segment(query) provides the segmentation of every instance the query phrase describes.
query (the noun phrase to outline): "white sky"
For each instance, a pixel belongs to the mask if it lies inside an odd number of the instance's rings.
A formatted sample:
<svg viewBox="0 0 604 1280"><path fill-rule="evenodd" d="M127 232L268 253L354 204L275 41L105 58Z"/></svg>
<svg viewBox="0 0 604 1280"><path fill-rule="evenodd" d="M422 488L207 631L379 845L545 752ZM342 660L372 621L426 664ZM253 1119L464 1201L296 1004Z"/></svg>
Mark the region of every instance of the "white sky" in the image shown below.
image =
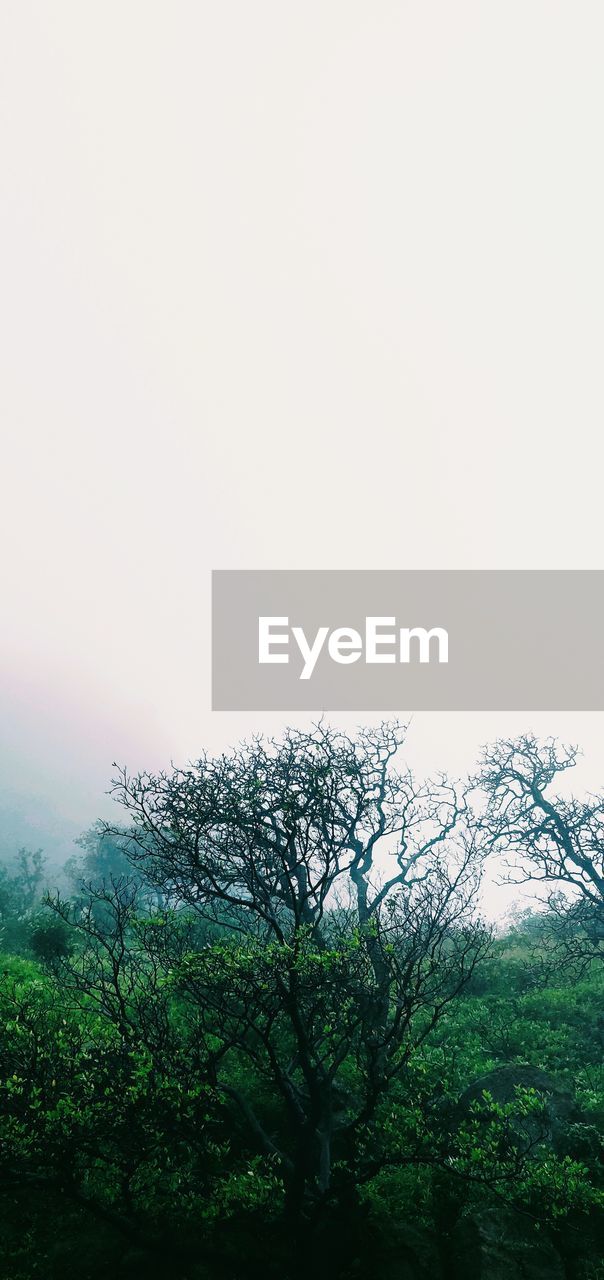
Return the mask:
<svg viewBox="0 0 604 1280"><path fill-rule="evenodd" d="M218 748L257 727L280 728L275 718L211 714L209 707L209 575L212 567L602 567L604 172L602 165L604 9L599 1L513 0L501 5L476 1L260 0L91 0L3 0L0 10L0 531L1 535L0 754L6 784L53 795L66 812L88 821L99 810L114 756L137 767L193 757L203 743ZM481 741L528 727L579 741L587 754L581 781L597 786L604 771L601 715L416 715L409 752L419 770L471 768Z"/></svg>

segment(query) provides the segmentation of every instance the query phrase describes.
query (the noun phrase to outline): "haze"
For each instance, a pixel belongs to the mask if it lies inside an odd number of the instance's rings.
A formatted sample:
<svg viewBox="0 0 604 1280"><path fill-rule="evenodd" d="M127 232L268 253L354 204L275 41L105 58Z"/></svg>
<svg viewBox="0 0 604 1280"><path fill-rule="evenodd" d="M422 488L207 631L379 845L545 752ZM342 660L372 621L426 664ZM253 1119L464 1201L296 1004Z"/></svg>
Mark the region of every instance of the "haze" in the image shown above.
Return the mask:
<svg viewBox="0 0 604 1280"><path fill-rule="evenodd" d="M104 812L112 759L153 768L234 742L253 730L283 727L274 717L210 714L209 705L209 591L211 567L601 568L602 385L604 181L600 164L604 11L599 3L385 3L375 6L343 0L160 4L131 0L92 5L5 0L0 12L1 216L0 380L2 583L0 759L3 795L52 807L69 832ZM410 730L409 755L418 771L472 769L481 741L528 728L581 743L586 757L574 785L599 786L604 774L601 715L417 715Z"/></svg>

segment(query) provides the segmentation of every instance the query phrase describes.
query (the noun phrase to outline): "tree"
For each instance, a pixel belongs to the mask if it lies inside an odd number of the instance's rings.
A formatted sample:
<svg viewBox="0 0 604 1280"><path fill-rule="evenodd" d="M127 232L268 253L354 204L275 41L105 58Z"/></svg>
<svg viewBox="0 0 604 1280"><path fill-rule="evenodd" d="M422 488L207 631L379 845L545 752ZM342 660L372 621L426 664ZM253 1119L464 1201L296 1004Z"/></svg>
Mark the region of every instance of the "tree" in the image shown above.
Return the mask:
<svg viewBox="0 0 604 1280"><path fill-rule="evenodd" d="M486 847L504 852L513 864L508 871L514 883L538 882L547 886L548 925L552 939L563 944L566 954L583 965L604 954L604 794L581 800L574 796L564 797L551 791L556 780L577 763L578 750L551 739L541 743L531 734L513 740L502 740L485 750L478 779L487 797L487 804L480 825Z"/></svg>
<svg viewBox="0 0 604 1280"><path fill-rule="evenodd" d="M598 1255L602 1098L599 1012L604 974L592 964L579 983L560 967L549 990L536 989L528 969L542 930L519 926L492 947L475 909L481 866L495 838L484 813L476 820L463 789L442 778L420 785L397 762L404 731L395 724L351 738L320 726L310 733L292 731L279 743L256 741L225 756L158 776L118 774L115 791L125 806L126 828L108 834L126 858L99 877L96 859L71 901L54 894L36 950L44 965L5 956L0 970L0 1231L6 1274L28 1280L42 1267L49 1280L99 1280L104 1274L248 1277L381 1275L396 1269L444 1277L458 1256L460 1275L476 1264L474 1245L464 1229L490 1215L504 1222L506 1257L532 1264L538 1223L554 1264L561 1239L567 1254Z"/></svg>
<svg viewBox="0 0 604 1280"><path fill-rule="evenodd" d="M87 886L100 886L131 874L131 867L124 853L121 840L106 830L101 822L96 822L74 842L81 852L68 858L65 863L64 870L74 898L79 896L85 902L89 894Z"/></svg>
<svg viewBox="0 0 604 1280"><path fill-rule="evenodd" d="M21 847L13 864L0 865L0 944L8 949L21 950L27 949L29 938L29 931L32 917L41 895L45 864L45 859L41 850L33 851Z"/></svg>
<svg viewBox="0 0 604 1280"><path fill-rule="evenodd" d="M360 733L356 740L320 725L311 732L290 730L280 744L257 740L227 755L157 775L119 773L113 790L128 815L129 827L117 833L129 862L174 910L187 908L205 925L205 942L171 963L171 982L188 1007L200 1075L237 1109L251 1141L280 1174L287 1214L295 1229L319 1221L326 1202L348 1204L363 1181L373 1176L381 1161L380 1110L394 1081L403 1077L411 1058L467 982L489 946L489 933L474 915L482 861L469 824L465 794L444 777L421 785L395 763L405 732L398 724ZM94 937L91 913L79 926L89 930L89 943L119 983L129 981L102 943ZM98 976L79 975L80 986L98 989ZM257 1103L264 1089L279 1105Z"/></svg>
<svg viewBox="0 0 604 1280"><path fill-rule="evenodd" d="M0 1016L4 1031L0 1048L0 1190L3 1245L23 1263L23 1254L32 1265L24 1274L38 1275L42 1260L32 1255L31 1226L53 1257L52 1241L56 1240L56 1264L46 1274L72 1277L120 1274L119 1259L130 1248L141 1250L141 1275L190 1274L191 1257L181 1251L181 1235L192 1219L198 1223L196 1257L204 1256L199 1240L199 1225L228 1155L221 1145L220 1114L211 1091L197 1080L187 1054L175 1043L163 1069L157 1055L152 1057L139 1037L124 1038L113 1019L100 1015L92 1000L74 1009L63 986L56 985L31 962L6 962L0 978ZM23 1276L19 1265L2 1274Z"/></svg>

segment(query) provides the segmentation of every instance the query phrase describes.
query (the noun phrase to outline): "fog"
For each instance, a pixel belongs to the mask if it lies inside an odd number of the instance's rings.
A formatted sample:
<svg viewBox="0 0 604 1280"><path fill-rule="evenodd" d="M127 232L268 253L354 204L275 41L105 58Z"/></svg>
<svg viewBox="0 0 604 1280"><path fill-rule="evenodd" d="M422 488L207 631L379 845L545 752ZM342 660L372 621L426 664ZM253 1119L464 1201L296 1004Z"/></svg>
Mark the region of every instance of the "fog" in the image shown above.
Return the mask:
<svg viewBox="0 0 604 1280"><path fill-rule="evenodd" d="M601 567L603 187L597 156L604 93L600 59L604 22L601 6L439 4L370 6L338 0L299 7L276 3L208 5L33 3L3 4L0 19L0 180L2 191L0 341L1 504L0 755L3 808L42 806L67 835L107 811L112 759L155 768L227 745L258 729L279 733L283 720L211 713L209 695L209 592L211 567L499 568ZM471 770L482 741L528 728L581 743L586 756L577 785L598 786L604 773L601 715L415 715L408 754L418 772Z"/></svg>

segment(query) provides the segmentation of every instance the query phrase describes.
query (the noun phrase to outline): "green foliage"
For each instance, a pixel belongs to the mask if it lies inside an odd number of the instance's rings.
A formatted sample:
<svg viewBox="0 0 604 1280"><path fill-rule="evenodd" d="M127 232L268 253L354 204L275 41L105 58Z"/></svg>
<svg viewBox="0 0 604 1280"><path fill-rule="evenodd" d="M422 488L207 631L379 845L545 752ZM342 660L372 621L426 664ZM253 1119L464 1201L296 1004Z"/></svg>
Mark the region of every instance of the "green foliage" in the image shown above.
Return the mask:
<svg viewBox="0 0 604 1280"><path fill-rule="evenodd" d="M278 750L255 743L229 757L157 778L121 776L118 788L135 826L117 836L99 827L88 833L70 870L72 896L52 895L41 910L42 856L23 853L19 865L0 876L0 1159L2 1274L10 1280L101 1280L102 1276L299 1280L353 1280L357 1276L465 1277L494 1220L526 1233L518 1245L524 1261L536 1236L545 1241L543 1258L560 1246L569 1280L594 1280L598 1272L604 1202L604 974L594 947L581 945L579 970L552 964L552 915L519 917L494 945L474 911L481 859L464 800L446 780L423 786L391 770L400 730L387 726L354 742L320 727L311 736L292 731ZM505 825L497 773L490 821L499 840ZM391 872L384 882L373 851L385 836ZM464 1225L469 1228L470 1252L460 1251ZM529 741L528 759L542 768Z"/></svg>
<svg viewBox="0 0 604 1280"><path fill-rule="evenodd" d="M197 952L187 951L167 977L171 1037L169 1056L148 1048L137 1035L126 1041L86 996L69 1005L59 982L32 961L7 955L2 961L0 1002L4 1030L0 1057L0 1176L11 1197L3 1210L13 1276L27 1280L39 1273L30 1255L45 1259L46 1275L78 1276L74 1258L94 1230L96 1256L112 1266L134 1239L142 1250L171 1251L185 1269L195 1241L210 1252L227 1230L236 1250L247 1237L245 1224L260 1221L278 1249L284 1183L278 1160L257 1151L237 1109L206 1081L203 1056L222 1053L226 1027L203 1027L187 1013L187 992L201 982L207 992L226 984L244 999L251 982L270 998L275 982L288 966L315 996L317 1035L326 1049L336 1043L338 1026L346 1016L346 983L356 981L363 966L363 941L354 936L344 947L317 951L310 940L298 950L226 938ZM471 995L454 1003L439 1028L412 1053L375 1118L381 1141L374 1172L359 1185L359 1200L383 1243L395 1238L403 1221L427 1231L436 1230L441 1204L452 1198L466 1207L504 1200L545 1225L602 1210L601 1121L604 1100L596 1035L603 980L597 972L577 984L563 982L541 992ZM543 1095L537 1089L517 1087L511 1100L501 1102L484 1089L460 1120L457 1100L469 1082L499 1066L502 1059L552 1073L561 1088L572 1089L574 1110L553 1148ZM286 1120L261 1071L255 1075L250 1063L234 1053L227 1078L235 1091L243 1081L261 1120L277 1136ZM355 1096L360 1070L352 1050L339 1069L342 1095ZM58 1250L48 1227L49 1216L73 1239L73 1252ZM157 918L150 923L157 933L170 926ZM342 1157L339 1174L352 1172Z"/></svg>

